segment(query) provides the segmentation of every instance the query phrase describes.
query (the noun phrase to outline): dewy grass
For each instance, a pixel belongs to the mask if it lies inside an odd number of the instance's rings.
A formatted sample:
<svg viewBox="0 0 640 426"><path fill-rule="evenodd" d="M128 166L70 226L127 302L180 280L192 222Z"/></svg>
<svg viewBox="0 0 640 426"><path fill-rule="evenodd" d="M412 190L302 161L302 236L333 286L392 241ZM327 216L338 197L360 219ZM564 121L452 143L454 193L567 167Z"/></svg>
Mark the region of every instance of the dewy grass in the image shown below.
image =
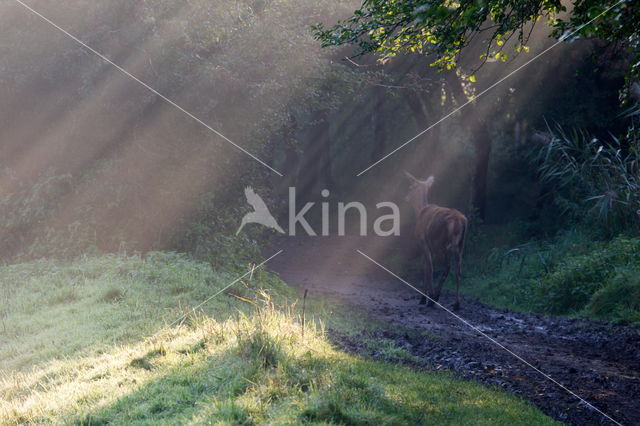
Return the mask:
<svg viewBox="0 0 640 426"><path fill-rule="evenodd" d="M456 379L449 374L420 371L389 363L367 360L340 352L330 345L317 321L309 320L303 337L298 307L281 303L292 294L290 288L269 273L259 272L252 282L242 286L246 301L226 294L214 299L206 312L194 313L180 326L162 329L163 317L167 321L179 313L171 304L193 305L198 297L209 295L226 275L218 275L207 266L173 254L155 254L144 259L116 257L88 258L64 265L47 261L2 268L3 296L11 305L3 316L0 391L0 424L39 423L70 424L216 424L308 423L323 424L554 424L528 403L500 391ZM61 303L55 295L69 286L78 297ZM191 289L173 297L171 289L178 285Z"/></svg>
<svg viewBox="0 0 640 426"><path fill-rule="evenodd" d="M46 261L0 267L0 369L9 370L23 369L54 357L72 356L79 350L98 352L115 344L131 343L156 331L165 324L171 322L244 272L215 272L207 265L173 253L151 253L144 258L115 256L85 258L69 263ZM293 294L284 284L259 270L255 280L237 283L237 288L251 295L262 285L272 288L280 295ZM203 307L204 311L230 315L245 304L239 302L235 303L225 296L213 300Z"/></svg>

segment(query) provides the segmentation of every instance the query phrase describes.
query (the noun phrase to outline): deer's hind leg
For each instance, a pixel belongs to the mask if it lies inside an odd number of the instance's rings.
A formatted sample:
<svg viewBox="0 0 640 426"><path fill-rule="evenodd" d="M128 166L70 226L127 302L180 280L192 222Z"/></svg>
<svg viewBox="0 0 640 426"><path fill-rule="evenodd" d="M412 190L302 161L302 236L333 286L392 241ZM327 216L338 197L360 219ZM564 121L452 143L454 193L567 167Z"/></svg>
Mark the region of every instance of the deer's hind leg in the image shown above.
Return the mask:
<svg viewBox="0 0 640 426"><path fill-rule="evenodd" d="M462 255L461 251L456 251L454 254L455 269L456 287L456 301L453 307L456 311L460 309L460 292L461 270Z"/></svg>
<svg viewBox="0 0 640 426"><path fill-rule="evenodd" d="M450 270L450 265L451 261L450 256L447 252L444 262L444 270L440 278L435 291L434 300L438 302L441 292L442 288L444 284L448 277Z"/></svg>
<svg viewBox="0 0 640 426"><path fill-rule="evenodd" d="M425 247L424 254L425 258L424 273L424 280L425 294L429 296L430 299L427 306L433 306L433 268L432 257L429 249ZM420 300L420 304L423 304L427 303L427 297L423 295Z"/></svg>

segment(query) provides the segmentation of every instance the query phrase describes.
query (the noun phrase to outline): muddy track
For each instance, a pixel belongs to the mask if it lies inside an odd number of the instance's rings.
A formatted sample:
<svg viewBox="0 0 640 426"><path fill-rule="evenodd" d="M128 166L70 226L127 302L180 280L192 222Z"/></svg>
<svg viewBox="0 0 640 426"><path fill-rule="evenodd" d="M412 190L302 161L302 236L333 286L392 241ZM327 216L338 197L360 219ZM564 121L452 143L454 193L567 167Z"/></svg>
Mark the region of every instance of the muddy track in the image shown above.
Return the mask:
<svg viewBox="0 0 640 426"><path fill-rule="evenodd" d="M330 332L334 342L346 350L376 357L363 343L364 338L377 337L391 339L421 360L420 364L427 369L451 370L462 377L501 387L530 400L549 416L568 424L585 425L613 423L566 391L439 307L428 308L418 304L419 294L386 273L374 267L354 250L361 249L384 264L386 253L371 240L354 237L349 238L309 237L282 240L278 245L285 250L270 266L292 285L309 290L312 298L314 294L335 298L392 326L389 330L371 332L361 336L348 336ZM492 308L469 298L464 298L460 316L599 409L625 425L640 424L640 334L637 329L582 320L550 317L536 314L523 314ZM453 303L452 294L444 294L440 301L449 308Z"/></svg>

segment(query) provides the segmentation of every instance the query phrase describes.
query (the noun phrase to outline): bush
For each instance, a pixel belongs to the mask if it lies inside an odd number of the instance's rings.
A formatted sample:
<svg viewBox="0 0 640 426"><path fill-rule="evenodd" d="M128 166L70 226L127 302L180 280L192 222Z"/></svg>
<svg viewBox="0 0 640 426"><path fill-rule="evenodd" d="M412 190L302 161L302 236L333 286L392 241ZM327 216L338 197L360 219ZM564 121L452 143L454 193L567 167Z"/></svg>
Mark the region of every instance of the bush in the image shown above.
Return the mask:
<svg viewBox="0 0 640 426"><path fill-rule="evenodd" d="M106 208L104 199L96 197L86 200L74 206L69 214L60 214L68 208L68 204L77 194L80 186L95 178L89 174L80 177L69 174L57 174L54 170L49 170L33 180L19 180L13 177L11 170L3 170L4 177L10 182L11 191L0 197L0 215L4 218L0 225L0 258L5 261L21 261L45 257L64 259L74 258L82 254L99 254L98 248L116 250L123 245L124 237L114 226L98 225L98 218L106 212L112 213L113 208L119 206L120 200L110 199ZM114 193L119 190L112 183L104 181L103 185Z"/></svg>
<svg viewBox="0 0 640 426"><path fill-rule="evenodd" d="M538 294L545 311L553 313L563 314L577 312L587 306L594 294L602 288L607 286L618 271L623 272L640 265L638 257L640 253L640 238L631 239L623 238L616 238L602 248L594 250L586 254L568 258L553 271L543 278L538 289Z"/></svg>
<svg viewBox="0 0 640 426"><path fill-rule="evenodd" d="M565 315L582 315L604 320L609 320L640 324L640 237L619 236L609 241L600 241L583 228L571 228L549 240L532 240L520 245L508 240L508 245L500 247L490 246L497 237L481 235L480 240L470 247L466 257L465 280L461 291L478 298L483 302L501 308ZM514 236L518 230L512 230Z"/></svg>
<svg viewBox="0 0 640 426"><path fill-rule="evenodd" d="M214 192L202 196L193 214L183 217L170 229L149 219L149 215L142 203L127 201L122 194L127 188L113 180L110 175L115 169L111 162L106 161L94 170L78 176L48 171L33 181L21 181L13 178L10 170L3 170L4 176L10 183L11 190L0 198L0 259L7 263L28 261L39 258L71 259L84 254L97 255L103 252L146 252L162 248L187 252L197 259L207 261L215 267L244 267L249 259L259 258L259 249L255 240L265 237L262 229L253 229L238 236L234 235L238 222L244 212L235 205L236 199L227 206L221 205Z"/></svg>
<svg viewBox="0 0 640 426"><path fill-rule="evenodd" d="M599 318L610 318L618 322L640 325L640 267L637 266L620 272L610 279L607 284L596 292L591 299L587 307L588 312Z"/></svg>

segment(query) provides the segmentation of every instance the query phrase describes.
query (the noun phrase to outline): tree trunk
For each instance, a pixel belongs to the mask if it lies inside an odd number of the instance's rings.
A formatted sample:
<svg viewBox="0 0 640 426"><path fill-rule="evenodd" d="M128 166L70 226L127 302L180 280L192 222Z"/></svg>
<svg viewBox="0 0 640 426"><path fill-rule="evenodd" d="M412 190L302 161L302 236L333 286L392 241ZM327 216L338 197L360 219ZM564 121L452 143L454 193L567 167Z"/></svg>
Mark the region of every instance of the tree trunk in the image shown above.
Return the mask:
<svg viewBox="0 0 640 426"><path fill-rule="evenodd" d="M421 131L428 127L428 118L421 102L418 95L415 91L410 90L406 92L405 97L407 104L411 110L415 122L418 128Z"/></svg>
<svg viewBox="0 0 640 426"><path fill-rule="evenodd" d="M298 123L296 117L290 113L290 121L283 126L282 133L282 140L284 147L284 163L282 169L285 178L275 180L275 191L278 200L281 200L281 204L277 207L280 213L279 220L287 220L288 210L288 187L297 187L298 169L301 161L299 153L298 128Z"/></svg>
<svg viewBox="0 0 640 426"><path fill-rule="evenodd" d="M314 197L312 193L317 184L323 185L323 189L333 187L333 183L331 173L331 163L330 124L328 118L328 110L324 109L320 109L314 113L314 117L315 124L306 132L307 138L302 158L297 171L297 196L296 200L299 205L303 205Z"/></svg>
<svg viewBox="0 0 640 426"><path fill-rule="evenodd" d="M490 156L492 148L492 142L486 122L478 111L477 105L467 105L461 112L463 125L466 125L468 132L471 137L475 152L475 160L473 181L472 188L472 204L481 220L486 219L486 202L487 184ZM463 105L468 100L465 94L460 80L454 72L447 72L445 75L446 82L458 106Z"/></svg>
<svg viewBox="0 0 640 426"><path fill-rule="evenodd" d="M425 155L421 158L416 158L420 163L420 167L423 175L438 175L440 171L437 166L441 163L437 161L440 156L440 138L441 132L440 123L421 136L420 140L426 145L424 149ZM417 127L417 131L421 132L425 130L441 117L435 112L431 105L422 98L419 94L414 91L409 91L404 95L408 105L412 112L413 117Z"/></svg>
<svg viewBox="0 0 640 426"><path fill-rule="evenodd" d="M296 182L298 164L300 160L298 150L298 143L297 139L298 127L298 123L296 117L290 114L291 117L288 123L284 127L282 133L285 149L285 163L283 169L287 186L295 186Z"/></svg>
<svg viewBox="0 0 640 426"><path fill-rule="evenodd" d="M371 123L373 134L373 145L371 153L371 162L376 162L385 154L386 146L386 124L384 120L382 108L384 101L385 92L383 87L378 86L374 86L373 91L371 111Z"/></svg>
<svg viewBox="0 0 640 426"><path fill-rule="evenodd" d="M332 173L332 164L330 124L329 115L329 110L324 110L320 112L319 117L321 121L318 124L318 139L317 141L320 145L320 158L318 175L323 185L323 189L331 189L334 187L334 183Z"/></svg>
<svg viewBox="0 0 640 426"><path fill-rule="evenodd" d="M473 188L472 203L476 210L480 219L484 220L486 217L486 203L487 185L490 156L492 148L491 138L490 137L488 127L486 123L478 123L478 128L474 129L473 142L476 156L474 173Z"/></svg>

